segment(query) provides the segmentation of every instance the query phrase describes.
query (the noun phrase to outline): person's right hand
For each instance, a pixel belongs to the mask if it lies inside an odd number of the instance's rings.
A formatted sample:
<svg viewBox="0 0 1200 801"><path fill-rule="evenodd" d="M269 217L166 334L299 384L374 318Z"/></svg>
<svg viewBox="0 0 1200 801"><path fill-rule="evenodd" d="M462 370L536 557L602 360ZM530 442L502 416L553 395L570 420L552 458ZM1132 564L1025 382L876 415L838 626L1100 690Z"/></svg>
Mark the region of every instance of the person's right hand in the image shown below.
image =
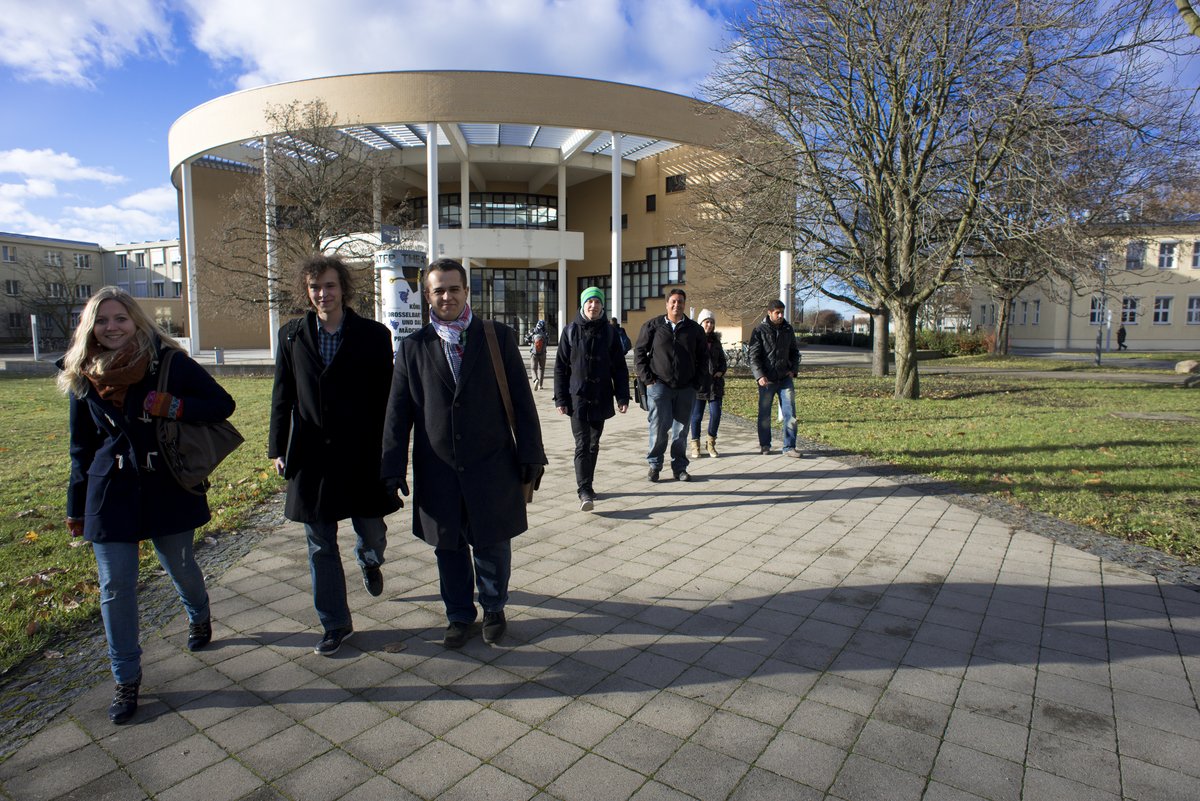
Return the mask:
<svg viewBox="0 0 1200 801"><path fill-rule="evenodd" d="M560 415L566 415L567 413L567 408L564 406L560 406L556 408L558 409L557 410Z"/></svg>
<svg viewBox="0 0 1200 801"><path fill-rule="evenodd" d="M406 498L410 492L406 477L400 476L398 477L391 477L384 479L384 485L389 492L398 491Z"/></svg>
<svg viewBox="0 0 1200 801"><path fill-rule="evenodd" d="M285 461L283 457L274 457L273 462L274 466L278 475L282 476L284 474L285 466Z"/></svg>
<svg viewBox="0 0 1200 801"><path fill-rule="evenodd" d="M79 537L83 536L84 530L84 524L83 519L67 517L65 521L66 527L71 537Z"/></svg>
<svg viewBox="0 0 1200 801"><path fill-rule="evenodd" d="M760 387L766 387L769 382L767 378L765 376L758 378L757 382Z"/></svg>

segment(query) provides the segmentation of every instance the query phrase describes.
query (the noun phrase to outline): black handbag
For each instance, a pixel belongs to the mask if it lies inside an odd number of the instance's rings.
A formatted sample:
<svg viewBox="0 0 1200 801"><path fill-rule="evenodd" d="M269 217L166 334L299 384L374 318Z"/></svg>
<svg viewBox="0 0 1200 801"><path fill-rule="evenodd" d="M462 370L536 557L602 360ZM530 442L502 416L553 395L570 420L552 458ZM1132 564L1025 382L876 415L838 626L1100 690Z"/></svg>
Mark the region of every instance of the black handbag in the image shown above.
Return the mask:
<svg viewBox="0 0 1200 801"><path fill-rule="evenodd" d="M180 487L193 494L204 495L210 485L209 476L225 458L244 442L244 438L228 420L217 422L197 422L156 418L156 430L160 458ZM177 350L173 348L165 350L159 369L158 392L166 392L170 363Z"/></svg>

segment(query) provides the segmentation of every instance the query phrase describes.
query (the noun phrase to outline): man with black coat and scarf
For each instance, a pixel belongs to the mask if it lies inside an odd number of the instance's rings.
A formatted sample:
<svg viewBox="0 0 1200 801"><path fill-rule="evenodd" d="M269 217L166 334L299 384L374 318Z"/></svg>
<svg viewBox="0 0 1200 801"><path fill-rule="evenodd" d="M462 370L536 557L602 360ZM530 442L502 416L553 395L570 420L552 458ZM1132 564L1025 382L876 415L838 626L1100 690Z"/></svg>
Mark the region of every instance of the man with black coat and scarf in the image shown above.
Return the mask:
<svg viewBox="0 0 1200 801"><path fill-rule="evenodd" d="M467 272L459 262L444 257L428 265L423 286L430 313L430 323L401 341L397 352L384 433L382 476L386 483L408 495L407 472L411 438L413 478L413 533L435 547L442 598L448 622L442 644L450 648L461 648L471 636L478 613L474 600L476 587L483 612L483 642L494 645L506 631L506 607L511 569L511 539L528 529L523 483L537 484L546 464L539 420L514 330L494 322L498 360L493 361L484 322L471 312ZM514 424L510 425L497 373L497 365L511 399Z"/></svg>
<svg viewBox="0 0 1200 801"><path fill-rule="evenodd" d="M560 336L554 374L554 401L560 415L569 415L575 441L574 466L581 511L592 511L596 499L593 482L600 441L606 419L614 416L613 403L615 398L618 412L625 413L629 404L629 379L618 328L605 319L605 295L598 287L588 287L581 294L581 310Z"/></svg>
<svg viewBox="0 0 1200 801"><path fill-rule="evenodd" d="M380 479L382 431L392 372L391 334L383 324L360 317L347 305L352 295L351 275L345 264L336 257L314 256L298 265L299 291L313 306L304 317L289 322L280 329L272 403L268 451L277 471L288 480L284 516L305 525L315 610L325 631L314 652L331 657L353 631L337 537L338 521L349 518L357 535L356 554L367 592L376 597L383 592L382 566L386 544L385 516L401 507L399 499Z"/></svg>

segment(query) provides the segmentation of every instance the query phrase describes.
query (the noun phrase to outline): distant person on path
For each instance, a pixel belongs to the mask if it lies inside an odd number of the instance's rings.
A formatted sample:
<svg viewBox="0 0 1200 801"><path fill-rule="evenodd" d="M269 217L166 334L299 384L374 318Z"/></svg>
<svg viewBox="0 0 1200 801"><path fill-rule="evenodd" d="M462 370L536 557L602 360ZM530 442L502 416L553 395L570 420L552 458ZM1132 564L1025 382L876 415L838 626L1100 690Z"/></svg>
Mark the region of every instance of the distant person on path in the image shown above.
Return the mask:
<svg viewBox="0 0 1200 801"><path fill-rule="evenodd" d="M1126 343L1127 332L1123 323L1118 329L1117 333L1118 351L1128 350Z"/></svg>
<svg viewBox="0 0 1200 801"><path fill-rule="evenodd" d="M68 349L59 364L58 387L69 395L71 472L67 494L66 526L71 535L91 542L98 569L101 611L116 690L107 714L114 724L125 724L135 715L142 676L137 595L140 540L150 540L189 617L187 649L196 651L210 643L212 632L209 599L202 573L193 556L194 529L211 519L206 494L179 487L166 465L159 462L156 418L215 423L227 419L235 409L234 399L197 363L181 351L173 356L166 392L158 392L158 368L166 351L180 345L157 326L125 291L108 285L86 303Z"/></svg>
<svg viewBox="0 0 1200 801"><path fill-rule="evenodd" d="M768 305L766 318L753 331L749 345L749 359L753 375L758 383L759 400L757 422L760 451L764 455L771 453L771 416L774 399L778 398L782 416L783 438L782 452L786 456L797 458L801 455L796 448L796 423L794 401L794 379L798 372L800 358L793 328L784 318L784 303L780 300L772 300Z"/></svg>
<svg viewBox="0 0 1200 801"><path fill-rule="evenodd" d="M632 349L633 345L624 328L621 326L617 317L612 317L611 322L618 336L622 351L623 356Z"/></svg>
<svg viewBox="0 0 1200 801"><path fill-rule="evenodd" d="M548 336L545 320L539 320L533 329L525 335L525 344L530 346L531 373L534 391L543 388L547 355Z"/></svg>
<svg viewBox="0 0 1200 801"><path fill-rule="evenodd" d="M707 430L706 451L709 457L719 457L716 444L721 416L724 391L724 376L727 371L727 360L722 345L719 333L715 331L715 316L709 309L703 309L697 319L706 334L705 363L690 420L691 436L689 444L689 455L693 458L700 458L700 428L706 405L709 412L709 421Z"/></svg>
<svg viewBox="0 0 1200 801"><path fill-rule="evenodd" d="M690 420L697 389L701 383L707 345L703 329L684 315L686 296L685 290L677 288L671 290L666 300L666 314L652 318L641 327L635 349L635 370L644 386L648 405L649 447L647 456L649 481L658 482L664 462L664 455L670 441L671 471L677 481L690 481L685 433Z"/></svg>
<svg viewBox="0 0 1200 801"><path fill-rule="evenodd" d="M401 507L397 495L387 490L379 477L383 425L391 379L392 359L391 333L383 324L361 317L348 305L354 294L348 267L338 257L312 256L297 266L297 291L312 306L305 316L286 323L279 332L267 454L280 475L288 480L284 516L305 525L314 607L324 632L313 652L331 657L354 632L337 538L339 521L349 518L357 538L355 552L366 591L374 597L383 594L383 571L387 527L383 517Z"/></svg>
<svg viewBox="0 0 1200 801"><path fill-rule="evenodd" d="M511 540L528 528L523 483L538 482L546 464L539 420L514 331L501 323L494 323L501 370L510 395L515 429L510 426L483 322L470 310L468 274L459 262L444 257L428 265L423 287L430 311L430 323L402 341L397 354L385 428L382 477L405 494L411 437L413 480L413 532L435 548L442 597L448 621L443 643L448 648L461 648L470 637L478 612L473 599L476 587L483 612L483 642L496 644L506 631L506 607L511 569Z"/></svg>
<svg viewBox="0 0 1200 801"><path fill-rule="evenodd" d="M574 466L581 511L592 511L596 498L593 482L599 447L605 420L614 416L613 406L615 398L618 412L627 412L630 397L628 371L617 328L605 318L605 294L597 287L587 287L580 296L581 308L573 321L565 327L559 339L554 378L554 401L560 415L569 415L575 442Z"/></svg>

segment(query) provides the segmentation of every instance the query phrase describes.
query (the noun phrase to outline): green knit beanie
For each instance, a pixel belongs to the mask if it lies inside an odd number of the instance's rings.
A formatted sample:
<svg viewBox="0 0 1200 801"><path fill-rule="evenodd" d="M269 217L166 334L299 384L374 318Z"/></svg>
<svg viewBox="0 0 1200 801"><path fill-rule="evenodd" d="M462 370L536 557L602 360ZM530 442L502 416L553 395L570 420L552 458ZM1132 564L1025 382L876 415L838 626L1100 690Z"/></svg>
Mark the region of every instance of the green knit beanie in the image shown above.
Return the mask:
<svg viewBox="0 0 1200 801"><path fill-rule="evenodd" d="M581 293L580 300L580 307L582 308L590 298L595 298L599 299L601 305L606 305L606 300L604 292L598 288L593 286L587 288Z"/></svg>

